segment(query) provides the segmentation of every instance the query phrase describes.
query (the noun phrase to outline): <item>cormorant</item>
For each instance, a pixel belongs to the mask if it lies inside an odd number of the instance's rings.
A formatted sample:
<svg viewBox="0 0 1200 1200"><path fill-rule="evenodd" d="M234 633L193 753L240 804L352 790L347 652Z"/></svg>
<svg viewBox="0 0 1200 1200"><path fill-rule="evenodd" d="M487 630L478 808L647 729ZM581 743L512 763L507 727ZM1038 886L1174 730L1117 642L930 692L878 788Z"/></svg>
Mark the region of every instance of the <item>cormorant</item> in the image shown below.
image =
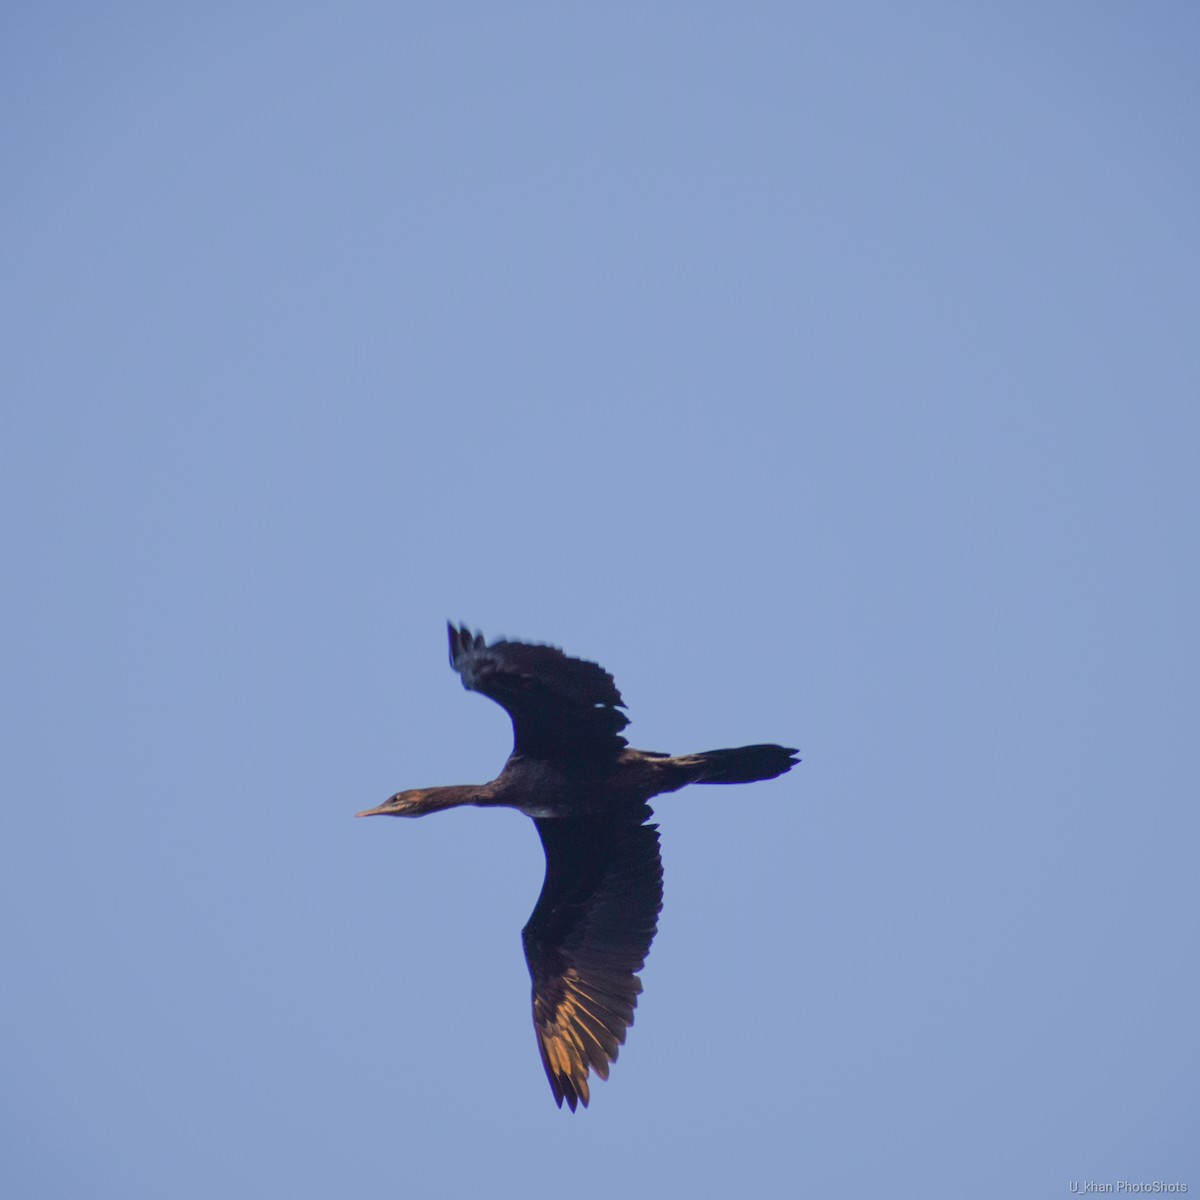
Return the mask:
<svg viewBox="0 0 1200 1200"><path fill-rule="evenodd" d="M796 750L768 743L680 756L630 749L620 731L629 723L612 676L595 663L571 658L555 647L502 640L487 645L483 636L448 624L451 664L465 687L492 698L510 714L515 746L500 775L488 784L406 790L357 815L419 816L461 805L513 807L534 819L548 863L542 891L521 936L532 981L533 1020L542 1061L557 1104L589 1104L589 1068L605 1080L631 1025L641 982L638 978L653 939L662 902L662 871L657 830L647 800L690 784L734 784L775 778L797 764Z"/></svg>

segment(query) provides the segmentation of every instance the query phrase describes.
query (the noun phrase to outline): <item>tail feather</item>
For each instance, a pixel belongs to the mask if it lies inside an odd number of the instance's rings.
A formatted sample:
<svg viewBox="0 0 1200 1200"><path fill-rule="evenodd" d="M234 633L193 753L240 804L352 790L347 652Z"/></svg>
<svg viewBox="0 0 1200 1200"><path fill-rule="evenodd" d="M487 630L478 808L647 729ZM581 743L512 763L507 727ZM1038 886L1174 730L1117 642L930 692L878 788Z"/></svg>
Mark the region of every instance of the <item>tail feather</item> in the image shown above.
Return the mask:
<svg viewBox="0 0 1200 1200"><path fill-rule="evenodd" d="M720 749L687 756L682 761L699 769L692 782L703 784L739 784L774 778L787 772L799 761L796 750L773 744L757 744L738 748Z"/></svg>

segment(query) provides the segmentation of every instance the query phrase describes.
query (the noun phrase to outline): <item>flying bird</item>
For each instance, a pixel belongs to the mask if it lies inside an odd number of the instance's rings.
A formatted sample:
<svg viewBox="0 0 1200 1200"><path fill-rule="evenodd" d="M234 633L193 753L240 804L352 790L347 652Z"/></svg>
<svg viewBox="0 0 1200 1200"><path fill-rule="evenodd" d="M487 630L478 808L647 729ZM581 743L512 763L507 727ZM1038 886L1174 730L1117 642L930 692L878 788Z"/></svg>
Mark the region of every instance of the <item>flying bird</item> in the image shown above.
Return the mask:
<svg viewBox="0 0 1200 1200"><path fill-rule="evenodd" d="M448 624L450 661L465 687L495 700L511 717L515 745L500 775L487 784L402 790L377 807L355 814L416 817L462 805L515 808L533 819L545 850L546 872L541 894L521 936L532 983L533 1019L540 1055L557 1104L589 1105L589 1071L605 1080L632 1023L644 965L662 906L662 868L657 830L647 800L690 784L735 784L775 778L799 762L796 750L768 743L680 756L629 748L621 732L629 722L612 676L596 663L572 658L552 646L500 640L487 645L483 635Z"/></svg>

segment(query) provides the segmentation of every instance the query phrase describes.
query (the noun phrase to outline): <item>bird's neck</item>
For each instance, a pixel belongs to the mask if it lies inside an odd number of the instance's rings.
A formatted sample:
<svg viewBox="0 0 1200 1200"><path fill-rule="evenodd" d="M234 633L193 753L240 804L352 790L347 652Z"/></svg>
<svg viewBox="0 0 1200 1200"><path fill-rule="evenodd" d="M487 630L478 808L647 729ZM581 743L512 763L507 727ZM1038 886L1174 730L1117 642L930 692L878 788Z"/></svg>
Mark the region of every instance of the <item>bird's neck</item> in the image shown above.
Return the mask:
<svg viewBox="0 0 1200 1200"><path fill-rule="evenodd" d="M486 804L491 800L489 785L459 785L435 787L420 790L419 809L422 815L460 806Z"/></svg>

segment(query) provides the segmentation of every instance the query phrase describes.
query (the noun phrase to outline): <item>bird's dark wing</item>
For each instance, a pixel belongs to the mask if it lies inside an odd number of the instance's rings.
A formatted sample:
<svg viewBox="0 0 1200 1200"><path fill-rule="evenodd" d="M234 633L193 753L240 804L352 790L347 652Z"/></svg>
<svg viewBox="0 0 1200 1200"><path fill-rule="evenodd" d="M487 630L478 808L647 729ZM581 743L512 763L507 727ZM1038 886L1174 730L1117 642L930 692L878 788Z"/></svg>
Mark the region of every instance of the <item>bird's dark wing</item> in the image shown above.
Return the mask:
<svg viewBox="0 0 1200 1200"><path fill-rule="evenodd" d="M628 723L621 697L611 676L597 664L569 657L555 647L500 641L487 645L482 635L448 625L451 666L460 674L464 687L492 698L509 713L514 727L514 752L536 758L569 759L573 765L584 765L590 760L614 758L627 744L620 732Z"/></svg>
<svg viewBox="0 0 1200 1200"><path fill-rule="evenodd" d="M655 933L662 904L662 872L657 827L643 823L652 815L649 806L634 803L601 817L535 820L547 858L546 877L539 899L522 936L532 982L533 1020L544 1067L559 1107L565 1099L572 1111L589 1100L589 1068L606 1080L633 1018L641 983L636 974L643 966Z"/></svg>

